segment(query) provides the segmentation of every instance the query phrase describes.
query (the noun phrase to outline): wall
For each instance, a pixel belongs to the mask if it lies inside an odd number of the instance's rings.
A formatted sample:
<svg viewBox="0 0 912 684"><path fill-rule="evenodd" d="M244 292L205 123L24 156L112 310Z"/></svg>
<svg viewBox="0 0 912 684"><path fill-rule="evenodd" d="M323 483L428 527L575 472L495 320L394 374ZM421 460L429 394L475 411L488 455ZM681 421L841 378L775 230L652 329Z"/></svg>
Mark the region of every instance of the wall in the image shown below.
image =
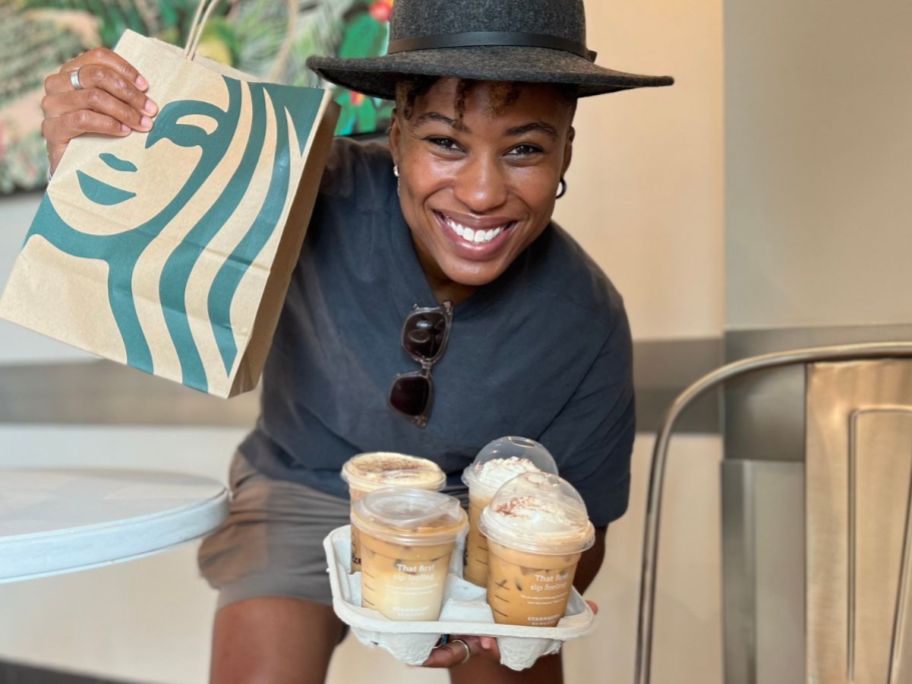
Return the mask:
<svg viewBox="0 0 912 684"><path fill-rule="evenodd" d="M727 241L728 301L725 325L731 329L912 323L912 272L908 266L912 245L912 192L912 137L908 129L912 114L912 39L912 4L896 0L859 3L848 0L773 0L766 2L729 1L725 4Z"/></svg>
<svg viewBox="0 0 912 684"><path fill-rule="evenodd" d="M625 297L636 339L659 339L718 336L722 328L725 289L723 265L723 117L722 12L719 0L601 0L587 2L590 47L599 51L599 64L636 73L675 76L676 84L669 88L646 89L581 100L577 117L577 143L568 177L568 195L557 203L556 219L576 236L603 267Z"/></svg>

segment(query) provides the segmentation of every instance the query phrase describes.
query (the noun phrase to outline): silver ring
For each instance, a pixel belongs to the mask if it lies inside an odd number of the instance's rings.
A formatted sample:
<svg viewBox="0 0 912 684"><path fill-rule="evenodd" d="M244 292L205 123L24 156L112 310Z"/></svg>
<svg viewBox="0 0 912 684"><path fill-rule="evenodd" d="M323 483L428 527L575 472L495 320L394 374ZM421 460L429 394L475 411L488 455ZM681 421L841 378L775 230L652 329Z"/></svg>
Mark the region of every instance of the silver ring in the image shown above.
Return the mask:
<svg viewBox="0 0 912 684"><path fill-rule="evenodd" d="M79 72L81 67L78 67L74 70L69 72L69 79L72 86L75 90L80 90L84 88L80 81Z"/></svg>
<svg viewBox="0 0 912 684"><path fill-rule="evenodd" d="M472 654L471 650L467 642L458 638L454 638L456 639L451 639L449 643L454 644L458 643L462 645L465 650L465 655L459 664L465 664L471 658Z"/></svg>

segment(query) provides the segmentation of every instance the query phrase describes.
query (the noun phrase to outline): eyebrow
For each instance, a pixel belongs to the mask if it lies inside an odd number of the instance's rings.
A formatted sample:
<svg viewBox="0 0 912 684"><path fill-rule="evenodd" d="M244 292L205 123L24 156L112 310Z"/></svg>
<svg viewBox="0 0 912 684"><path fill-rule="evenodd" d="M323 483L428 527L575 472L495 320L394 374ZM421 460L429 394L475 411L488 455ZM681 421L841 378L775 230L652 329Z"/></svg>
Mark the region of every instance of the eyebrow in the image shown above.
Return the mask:
<svg viewBox="0 0 912 684"><path fill-rule="evenodd" d="M437 112L427 112L420 115L416 120L414 126L417 127L429 122L434 121L441 122L461 131L470 132L468 128L461 122L446 116Z"/></svg>
<svg viewBox="0 0 912 684"><path fill-rule="evenodd" d="M556 128L551 125L540 121L536 122L532 122L508 129L505 134L512 137L520 136L527 133L536 131L544 133L553 139L559 138ZM454 129L470 133L470 129L462 122L451 118L437 112L427 112L418 116L413 126L418 127L426 123L434 121L443 123L450 126Z"/></svg>
<svg viewBox="0 0 912 684"><path fill-rule="evenodd" d="M509 129L506 135L515 136L520 136L530 132L538 131L543 133L554 139L558 138L557 130L549 124L540 121L538 122L533 122Z"/></svg>

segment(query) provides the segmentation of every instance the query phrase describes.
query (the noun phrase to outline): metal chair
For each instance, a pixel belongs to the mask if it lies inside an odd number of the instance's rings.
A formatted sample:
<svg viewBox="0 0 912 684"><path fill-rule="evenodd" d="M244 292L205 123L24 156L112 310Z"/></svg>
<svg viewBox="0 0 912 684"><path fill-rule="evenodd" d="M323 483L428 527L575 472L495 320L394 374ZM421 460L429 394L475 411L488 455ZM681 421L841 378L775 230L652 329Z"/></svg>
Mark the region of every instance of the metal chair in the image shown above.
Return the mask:
<svg viewBox="0 0 912 684"><path fill-rule="evenodd" d="M904 650L912 658L912 628L905 630L906 613L912 611L912 593L909 586L912 549L912 458L908 459L911 471L905 473L900 551L890 556L875 548L877 567L888 566L897 585L895 595L885 596L892 608L889 625L880 625L880 631L890 638L888 647L875 654L862 652L856 638L856 623L866 615L859 615L855 579L860 570L856 558L866 559L867 555L859 556L859 543L879 537L875 534L864 535L855 527L859 508L871 505L870 496L863 500L853 494L857 467L854 441L846 445L836 444L834 448L841 449L849 469L839 486L850 483L846 516L849 528L842 553L848 560L845 571L828 578L809 595L807 606L815 611L823 605L823 613L808 622L807 680L825 683L878 681L893 684L912 680L912 664L901 659ZM638 684L650 684L656 587L662 496L669 445L677 419L694 400L731 379L763 370L798 365L912 358L912 342L892 342L809 348L768 354L745 359L724 366L698 380L677 397L668 410L660 426L653 451L648 494L643 547L634 682ZM869 433L883 413L903 413L912 422L912 406L868 406L850 412L850 440L860 439L862 417ZM842 614L835 622L826 611L827 590L836 584L849 593ZM827 514L815 516L824 537L834 531L827 529ZM831 629L830 642L824 642L828 635L812 634L818 627ZM827 430L817 427L816 439L829 439ZM816 468L842 468L843 464L821 463ZM819 549L809 548L809 564ZM890 474L879 474L882 482L889 482Z"/></svg>

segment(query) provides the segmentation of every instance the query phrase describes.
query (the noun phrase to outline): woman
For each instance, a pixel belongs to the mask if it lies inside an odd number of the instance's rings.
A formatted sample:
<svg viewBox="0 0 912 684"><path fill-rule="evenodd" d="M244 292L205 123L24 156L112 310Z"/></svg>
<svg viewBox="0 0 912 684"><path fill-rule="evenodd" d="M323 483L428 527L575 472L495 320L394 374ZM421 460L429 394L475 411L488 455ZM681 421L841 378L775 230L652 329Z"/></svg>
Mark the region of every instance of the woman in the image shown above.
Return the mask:
<svg viewBox="0 0 912 684"><path fill-rule="evenodd" d="M572 124L577 97L645 86L669 85L671 78L638 76L599 68L586 48L582 0L459 0L398 0L392 17L389 56L362 60L313 58L309 65L328 79L368 94L396 99L388 148L337 140L264 374L262 415L231 464L231 517L200 547L200 570L221 593L214 631L212 681L320 682L344 629L332 610L320 541L329 530L348 521L348 504L338 468L354 453L389 449L434 459L448 474L455 493L460 473L483 444L501 435L518 434L541 440L555 455L561 472L582 493L598 532L596 545L582 558L575 583L581 592L594 578L603 557L605 528L626 510L634 424L629 331L620 296L582 249L550 219L556 198L564 194L574 135ZM149 130L157 107L143 95L148 85L137 71L112 52L93 51L71 61L47 81L44 131L53 168L71 137L85 133L120 135ZM498 665L495 640L469 636L436 650L425 665L450 668L453 682L560 682L560 655L543 658L530 670L518 674ZM435 322L437 346L400 345L402 327Z"/></svg>

